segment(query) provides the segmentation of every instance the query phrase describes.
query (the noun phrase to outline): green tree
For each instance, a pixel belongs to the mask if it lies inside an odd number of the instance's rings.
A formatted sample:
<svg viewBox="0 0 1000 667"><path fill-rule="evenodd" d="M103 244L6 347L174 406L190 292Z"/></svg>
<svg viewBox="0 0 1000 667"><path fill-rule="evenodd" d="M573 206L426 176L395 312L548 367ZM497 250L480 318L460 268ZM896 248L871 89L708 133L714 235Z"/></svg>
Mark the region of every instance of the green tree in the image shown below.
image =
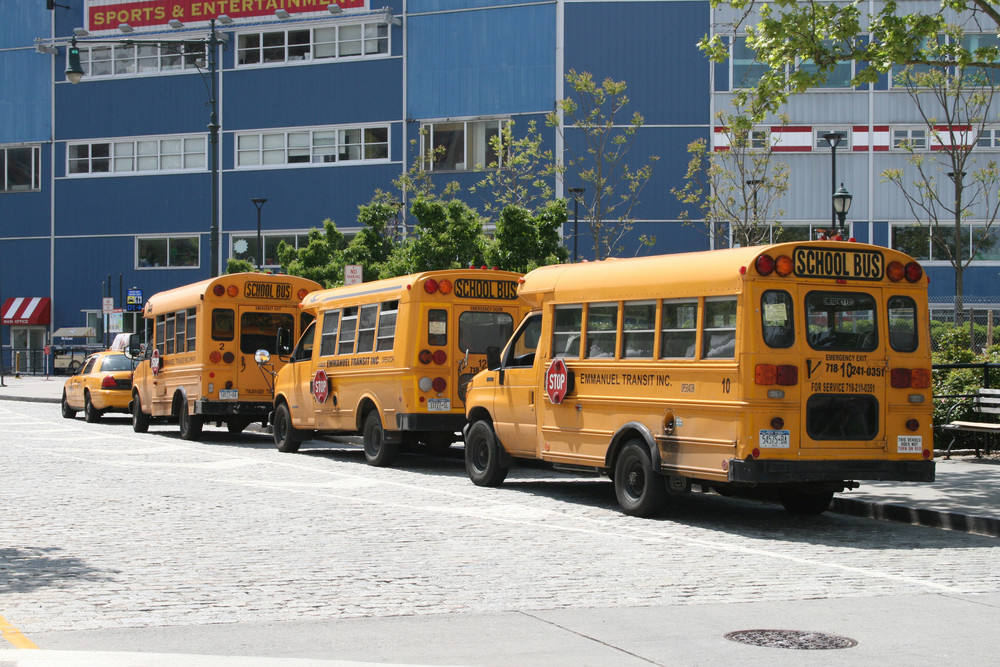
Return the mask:
<svg viewBox="0 0 1000 667"><path fill-rule="evenodd" d="M410 238L395 249L387 261L385 273L389 275L402 275L424 271L466 267L473 264L480 265L484 263L483 252L485 241L481 219L477 212L460 200L454 199L448 201L419 195L411 207L410 213L417 221Z"/></svg>
<svg viewBox="0 0 1000 667"><path fill-rule="evenodd" d="M360 230L351 240L344 252L345 264L361 264L365 281L386 277L387 265L394 251L403 243L402 230L402 204L386 192L378 190L370 203L359 206L358 222L361 226Z"/></svg>
<svg viewBox="0 0 1000 667"><path fill-rule="evenodd" d="M549 203L553 196L552 178L554 162L552 152L542 149L543 139L535 121L529 121L526 135L519 138L514 137L515 122L511 120L504 125L501 133L490 138L490 146L498 159L486 165L477 165L477 169L485 170L485 174L479 182L469 188L470 192L484 194L484 214L489 217L495 216L509 206L515 206L533 212Z"/></svg>
<svg viewBox="0 0 1000 667"><path fill-rule="evenodd" d="M606 78L599 86L590 73L570 70L565 79L576 96L557 101L557 110L547 115L546 124L555 129L564 142L563 154L557 157L553 169L556 177L567 187L584 187L585 191L579 200L584 212L583 221L589 226L596 260L621 253L623 239L634 227L632 213L642 191L652 175L652 168L659 156L650 155L646 164L634 169L629 167L626 158L645 119L637 111L625 122L620 118L630 101L626 94L627 83Z"/></svg>
<svg viewBox="0 0 1000 667"><path fill-rule="evenodd" d="M283 242L279 244L277 255L283 271L288 274L309 278L329 288L342 284L345 264L344 251L347 245L343 234L338 230L333 220L327 218L323 223L323 230L313 229L309 232L307 246L296 249Z"/></svg>
<svg viewBox="0 0 1000 667"><path fill-rule="evenodd" d="M254 272L258 269L254 264L247 260L231 258L227 259L227 265L225 273L228 274L248 272Z"/></svg>
<svg viewBox="0 0 1000 667"><path fill-rule="evenodd" d="M784 215L784 211L775 206L777 200L787 192L790 169L787 164L773 159L774 144L769 130L754 130L748 117L737 113L719 112L716 116L728 139L728 151L712 151L704 139L698 139L687 146L690 158L685 176L685 186L671 190L680 202L699 211L694 219L700 220L717 247L725 247L727 233L731 233L733 245L750 246L767 242L770 238L771 221ZM681 212L681 220L692 221L691 210Z"/></svg>
<svg viewBox="0 0 1000 667"><path fill-rule="evenodd" d="M536 215L524 207L508 204L500 213L493 238L488 240L484 252L486 264L500 269L525 273L539 266L560 263L567 259L568 252L561 240L560 229L569 217L565 200L549 201Z"/></svg>

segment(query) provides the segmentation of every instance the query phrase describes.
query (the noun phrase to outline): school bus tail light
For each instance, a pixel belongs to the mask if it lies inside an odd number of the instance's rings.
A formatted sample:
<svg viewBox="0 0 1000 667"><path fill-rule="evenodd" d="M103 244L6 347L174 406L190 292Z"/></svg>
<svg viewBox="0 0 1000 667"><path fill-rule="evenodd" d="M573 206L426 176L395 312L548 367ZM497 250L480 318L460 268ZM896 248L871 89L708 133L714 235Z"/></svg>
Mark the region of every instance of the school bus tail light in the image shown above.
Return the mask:
<svg viewBox="0 0 1000 667"><path fill-rule="evenodd" d="M443 279L438 282L438 289L441 294L446 295L451 293L453 287L451 281L447 279Z"/></svg>
<svg viewBox="0 0 1000 667"><path fill-rule="evenodd" d="M447 387L447 383L445 379L441 377L437 377L433 379L432 384L433 390L439 393L444 392Z"/></svg>
<svg viewBox="0 0 1000 667"><path fill-rule="evenodd" d="M918 282L923 276L923 271L921 266L916 262L909 262L905 268L905 276L907 280L912 283Z"/></svg>
<svg viewBox="0 0 1000 667"><path fill-rule="evenodd" d="M228 364L233 362L235 359L234 353L226 351L222 356L223 362Z"/></svg>
<svg viewBox="0 0 1000 667"><path fill-rule="evenodd" d="M220 284L216 284L213 288L213 294L218 297L224 296L226 290L224 286Z"/></svg>
<svg viewBox="0 0 1000 667"><path fill-rule="evenodd" d="M931 387L931 372L927 369L915 369L895 368L890 370L890 385L894 388L916 388L925 389Z"/></svg>
<svg viewBox="0 0 1000 667"><path fill-rule="evenodd" d="M447 353L443 350L438 350L433 353L432 358L434 363L438 365L444 365L447 361Z"/></svg>
<svg viewBox="0 0 1000 667"><path fill-rule="evenodd" d="M428 278L423 284L425 292L429 294L433 294L437 292L439 288L438 282L432 278Z"/></svg>
<svg viewBox="0 0 1000 667"><path fill-rule="evenodd" d="M300 301L304 299L309 293L309 290L305 288L300 288L297 293L297 296Z"/></svg>
<svg viewBox="0 0 1000 667"><path fill-rule="evenodd" d="M755 383L764 386L776 385L785 386L793 386L798 384L798 373L797 366L791 365L759 364L755 368Z"/></svg>
<svg viewBox="0 0 1000 667"><path fill-rule="evenodd" d="M222 354L217 350L211 352L209 356L210 362L214 364L219 364L222 360Z"/></svg>
<svg viewBox="0 0 1000 667"><path fill-rule="evenodd" d="M236 297L239 291L236 285L230 285L226 288L226 292L229 297Z"/></svg>
<svg viewBox="0 0 1000 667"><path fill-rule="evenodd" d="M440 393L444 392L447 387L447 383L445 379L441 377L430 378L425 376L419 379L418 384L419 389L424 392L434 391Z"/></svg>
<svg viewBox="0 0 1000 667"><path fill-rule="evenodd" d="M785 277L791 274L793 266L792 260L789 256L785 255L778 256L776 259L766 254L762 254L757 259L755 263L755 268L760 275L765 276L775 273L781 277Z"/></svg>
<svg viewBox="0 0 1000 667"><path fill-rule="evenodd" d="M919 263L915 262L909 262L904 266L900 261L891 261L886 269L886 274L890 281L894 282L898 282L904 279L909 282L914 283L918 282L923 276L923 270Z"/></svg>
<svg viewBox="0 0 1000 667"><path fill-rule="evenodd" d="M431 363L433 356L430 350L425 349L420 351L418 357L419 361L423 364L427 364Z"/></svg>

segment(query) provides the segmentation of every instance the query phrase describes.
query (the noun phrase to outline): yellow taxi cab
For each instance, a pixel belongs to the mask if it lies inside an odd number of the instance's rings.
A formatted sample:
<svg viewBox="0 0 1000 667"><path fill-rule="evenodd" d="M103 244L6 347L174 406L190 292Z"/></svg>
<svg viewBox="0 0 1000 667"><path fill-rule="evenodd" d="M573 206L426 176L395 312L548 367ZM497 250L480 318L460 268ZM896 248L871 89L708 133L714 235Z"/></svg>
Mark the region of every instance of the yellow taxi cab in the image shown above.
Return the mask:
<svg viewBox="0 0 1000 667"><path fill-rule="evenodd" d="M80 372L65 381L61 404L62 416L66 418L74 418L79 410L83 410L86 421L91 423L99 421L104 412L117 412L128 413L128 407L131 395L133 363L120 351L107 350L93 354L85 360Z"/></svg>

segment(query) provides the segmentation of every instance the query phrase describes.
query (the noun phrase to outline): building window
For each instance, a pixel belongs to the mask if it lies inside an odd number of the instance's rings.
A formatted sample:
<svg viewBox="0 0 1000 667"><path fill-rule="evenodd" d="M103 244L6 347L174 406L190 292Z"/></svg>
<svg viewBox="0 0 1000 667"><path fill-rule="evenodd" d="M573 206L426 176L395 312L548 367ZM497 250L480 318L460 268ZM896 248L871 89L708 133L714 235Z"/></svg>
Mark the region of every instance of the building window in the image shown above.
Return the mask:
<svg viewBox="0 0 1000 667"><path fill-rule="evenodd" d="M983 130L983 131L977 140L977 147L986 148L996 148L1000 147L1000 129L992 129L988 128Z"/></svg>
<svg viewBox="0 0 1000 667"><path fill-rule="evenodd" d="M824 79L815 86L816 89L835 88L851 88L851 81L854 75L854 65L853 61L843 61L835 64L832 70L826 72ZM808 59L801 59L798 64L798 69L802 72L809 74L814 74L819 71L819 67L812 61ZM831 46L832 42L829 40L824 40L824 46Z"/></svg>
<svg viewBox="0 0 1000 667"><path fill-rule="evenodd" d="M129 174L144 172L192 171L205 170L207 162L207 141L204 135L191 135L114 141L68 144L67 149L68 168L67 173L71 175L104 173Z"/></svg>
<svg viewBox="0 0 1000 667"><path fill-rule="evenodd" d="M309 61L327 61L331 59L377 57L387 56L390 52L388 23L382 22L369 23L239 34L238 40L237 66L250 66Z"/></svg>
<svg viewBox="0 0 1000 667"><path fill-rule="evenodd" d="M757 59L756 51L747 45L747 39L744 35L733 38L731 49L731 89L752 88L756 86L765 73L769 70L768 66Z"/></svg>
<svg viewBox="0 0 1000 667"><path fill-rule="evenodd" d="M41 169L40 146L32 146L22 147L0 147L0 192L22 192L39 191L41 187Z"/></svg>
<svg viewBox="0 0 1000 667"><path fill-rule="evenodd" d="M908 150L921 151L927 149L927 129L921 129L893 128L892 148L895 150Z"/></svg>
<svg viewBox="0 0 1000 667"><path fill-rule="evenodd" d="M200 236L178 236L174 237L136 237L136 268L140 269L151 268L198 268L200 264Z"/></svg>
<svg viewBox="0 0 1000 667"><path fill-rule="evenodd" d="M895 224L891 228L891 247L905 253L918 260L926 262L931 261L950 262L954 258L969 259L974 244L978 245L973 259L977 261L992 262L1000 261L1000 227L983 223L970 222L961 226L961 246L956 252L954 240L954 229L951 221L943 221L940 225L932 228L925 225L918 225L912 222Z"/></svg>
<svg viewBox="0 0 1000 667"><path fill-rule="evenodd" d="M431 123L424 124L421 129L421 154L427 156L427 169L433 171L472 171L492 165L502 166L504 161L503 151L499 155L496 150L496 140L502 136L503 130L509 119L484 120Z"/></svg>
<svg viewBox="0 0 1000 667"><path fill-rule="evenodd" d="M389 126L373 126L369 127L328 128L262 133L246 133L237 135L237 168L264 167L293 164L315 164L370 161L384 161L389 159Z"/></svg>
<svg viewBox="0 0 1000 667"><path fill-rule="evenodd" d="M840 133L842 137L837 144L837 150L851 149L851 131L847 128L821 128L819 129L814 129L814 149L830 149L830 145L824 137L824 135L834 133Z"/></svg>
<svg viewBox="0 0 1000 667"><path fill-rule="evenodd" d="M231 239L231 249L230 258L249 261L256 266L258 258L261 258L261 266L275 268L280 266L277 255L278 247L282 241L296 249L307 247L309 240L309 233L293 233L283 232L262 234L264 253L262 259L258 252L258 239L256 234L232 234Z"/></svg>
<svg viewBox="0 0 1000 667"><path fill-rule="evenodd" d="M204 67L206 45L202 42L186 42L176 43L164 42L160 44L140 44L106 45L89 47L79 43L81 64L86 78L104 78L117 76L154 75L172 71L197 70L199 66Z"/></svg>

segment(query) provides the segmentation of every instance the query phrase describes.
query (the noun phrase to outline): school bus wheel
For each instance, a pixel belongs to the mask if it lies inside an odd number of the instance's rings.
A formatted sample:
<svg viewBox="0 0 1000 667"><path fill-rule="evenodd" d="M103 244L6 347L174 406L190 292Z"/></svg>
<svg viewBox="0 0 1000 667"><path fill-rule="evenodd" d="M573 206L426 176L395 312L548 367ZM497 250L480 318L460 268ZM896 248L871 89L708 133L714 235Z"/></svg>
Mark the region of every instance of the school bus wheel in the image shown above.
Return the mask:
<svg viewBox="0 0 1000 667"><path fill-rule="evenodd" d="M794 514L809 515L817 515L826 511L829 507L835 491L825 488L808 488L794 487L780 489L777 496L785 509Z"/></svg>
<svg viewBox="0 0 1000 667"><path fill-rule="evenodd" d="M364 451L367 462L371 465L379 467L388 467L394 462L399 450L399 443L387 441L378 411L373 408L365 417L363 433Z"/></svg>
<svg viewBox="0 0 1000 667"><path fill-rule="evenodd" d="M634 439L626 443L618 457L614 471L614 483L616 495L620 506L625 513L633 516L648 517L659 515L665 509L667 501L667 491L663 478L654 470L648 449L641 439Z"/></svg>
<svg viewBox="0 0 1000 667"><path fill-rule="evenodd" d="M181 437L186 440L195 441L199 439L201 435L202 429L204 423L202 417L190 414L188 402L184 396L180 395L175 399L177 406L176 413Z"/></svg>
<svg viewBox="0 0 1000 667"><path fill-rule="evenodd" d="M290 415L290 411L286 403L282 401L278 405L274 413L273 435L278 451L285 453L294 453L298 451L301 443L305 438L302 431L293 427Z"/></svg>
<svg viewBox="0 0 1000 667"><path fill-rule="evenodd" d="M144 433L148 431L150 420L150 416L145 414L142 410L141 402L138 392L133 392L133 396L131 405L132 409L132 423L133 431L137 433Z"/></svg>
<svg viewBox="0 0 1000 667"><path fill-rule="evenodd" d="M484 420L479 420L472 424L466 435L465 459L467 472L471 480L478 486L491 487L499 487L509 473L509 466L505 461L505 456L497 440L496 435L490 423Z"/></svg>

